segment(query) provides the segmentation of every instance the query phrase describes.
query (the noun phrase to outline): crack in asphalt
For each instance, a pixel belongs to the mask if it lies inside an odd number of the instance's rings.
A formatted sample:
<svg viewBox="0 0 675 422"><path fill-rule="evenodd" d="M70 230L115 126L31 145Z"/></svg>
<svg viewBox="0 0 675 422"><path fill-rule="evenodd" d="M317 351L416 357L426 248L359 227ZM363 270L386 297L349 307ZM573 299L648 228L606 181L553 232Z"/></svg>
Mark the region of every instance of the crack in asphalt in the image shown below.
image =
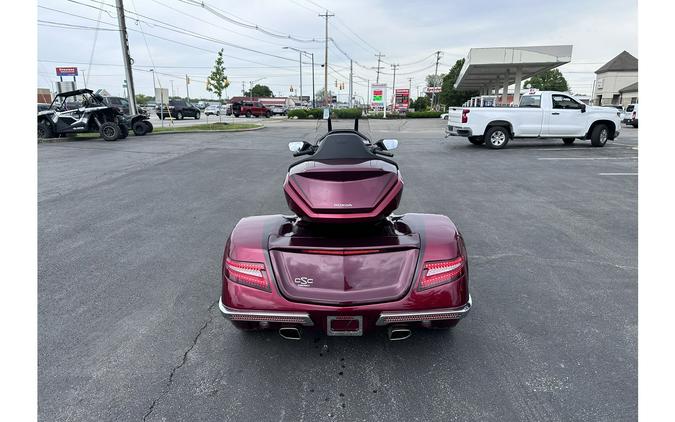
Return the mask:
<svg viewBox="0 0 675 422"><path fill-rule="evenodd" d="M161 393L153 401L149 407L148 410L143 417L143 421L146 421L149 416L153 413L155 407L164 396L168 393L173 382L173 379L176 371L186 364L188 355L195 346L199 338L208 325L213 319L211 312L212 310L218 302L216 299L209 307L207 311L209 317L201 327L192 341L190 345L183 355L180 363L172 368L167 381Z"/></svg>

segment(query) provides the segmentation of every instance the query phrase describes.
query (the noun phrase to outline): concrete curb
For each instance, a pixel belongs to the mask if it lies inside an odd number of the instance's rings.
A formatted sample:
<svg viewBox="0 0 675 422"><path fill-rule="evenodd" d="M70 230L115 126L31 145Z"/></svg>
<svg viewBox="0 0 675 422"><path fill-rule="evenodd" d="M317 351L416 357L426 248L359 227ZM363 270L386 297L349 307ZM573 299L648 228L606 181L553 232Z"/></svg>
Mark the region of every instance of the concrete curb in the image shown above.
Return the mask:
<svg viewBox="0 0 675 422"><path fill-rule="evenodd" d="M264 129L266 125L262 125L257 127L240 129L226 130L215 130L209 131L203 130L195 131L185 130L154 132L144 135L145 136L172 134L183 134L206 133L231 133L252 131ZM89 140L100 140L100 137L82 138L76 138L65 137L61 138L56 138L38 139L38 144L43 143L52 143L73 142Z"/></svg>

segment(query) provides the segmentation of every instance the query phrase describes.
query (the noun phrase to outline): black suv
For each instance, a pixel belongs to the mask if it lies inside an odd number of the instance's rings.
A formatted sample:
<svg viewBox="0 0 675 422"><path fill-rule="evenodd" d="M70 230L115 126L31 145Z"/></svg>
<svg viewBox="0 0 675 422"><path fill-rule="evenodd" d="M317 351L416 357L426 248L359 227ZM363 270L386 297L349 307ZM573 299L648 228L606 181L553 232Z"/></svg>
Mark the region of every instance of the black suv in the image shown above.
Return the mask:
<svg viewBox="0 0 675 422"><path fill-rule="evenodd" d="M195 119L200 119L200 110L195 106L184 100L174 100L169 100L168 110L166 106L158 106L156 113L159 118L166 118L170 117L176 119L181 120L185 117L192 117ZM162 111L160 107L163 107L163 117L162 115Z"/></svg>

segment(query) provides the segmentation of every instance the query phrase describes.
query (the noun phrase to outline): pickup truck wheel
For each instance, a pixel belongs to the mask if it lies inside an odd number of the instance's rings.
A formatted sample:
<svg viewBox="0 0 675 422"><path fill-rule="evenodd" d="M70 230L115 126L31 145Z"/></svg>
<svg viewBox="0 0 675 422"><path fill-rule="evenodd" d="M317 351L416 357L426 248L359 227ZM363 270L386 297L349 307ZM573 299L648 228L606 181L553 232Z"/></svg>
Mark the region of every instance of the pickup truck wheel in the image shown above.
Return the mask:
<svg viewBox="0 0 675 422"><path fill-rule="evenodd" d="M252 115L251 112L246 112L246 116L247 118L251 118Z"/></svg>
<svg viewBox="0 0 675 422"><path fill-rule="evenodd" d="M200 113L198 110L195 115L195 120L199 120L200 118Z"/></svg>
<svg viewBox="0 0 675 422"><path fill-rule="evenodd" d="M176 115L176 119L181 120L183 119L183 115L182 112L178 112Z"/></svg>
<svg viewBox="0 0 675 422"><path fill-rule="evenodd" d="M507 144L509 140L509 133L507 129L503 127L499 126L495 126L488 129L484 136L484 141L490 148L495 149L500 149L504 148Z"/></svg>
<svg viewBox="0 0 675 422"><path fill-rule="evenodd" d="M563 141L565 145L572 145L574 143L575 139L576 138L562 138Z"/></svg>
<svg viewBox="0 0 675 422"><path fill-rule="evenodd" d="M121 133L121 129L119 125L113 122L104 122L100 127L100 134L102 138L106 141L116 141L120 137Z"/></svg>
<svg viewBox="0 0 675 422"><path fill-rule="evenodd" d="M468 137L469 142L474 145L482 145L486 142L485 141L482 137L476 136L470 136L472 137Z"/></svg>
<svg viewBox="0 0 675 422"><path fill-rule="evenodd" d="M599 124L593 128L591 136L591 145L594 147L603 147L607 141L609 133L607 126L603 124Z"/></svg>

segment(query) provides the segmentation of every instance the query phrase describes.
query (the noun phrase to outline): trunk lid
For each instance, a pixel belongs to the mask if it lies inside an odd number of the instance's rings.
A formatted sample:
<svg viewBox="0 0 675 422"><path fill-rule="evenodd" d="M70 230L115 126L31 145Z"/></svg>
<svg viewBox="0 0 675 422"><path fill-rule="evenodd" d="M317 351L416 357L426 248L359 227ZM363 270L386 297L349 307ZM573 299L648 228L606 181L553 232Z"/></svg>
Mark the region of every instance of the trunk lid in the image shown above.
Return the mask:
<svg viewBox="0 0 675 422"><path fill-rule="evenodd" d="M340 239L306 236L269 236L269 249L273 270L283 295L292 301L332 305L351 305L392 301L401 297L406 293L414 278L419 253L420 241L419 235L412 233L386 236Z"/></svg>

